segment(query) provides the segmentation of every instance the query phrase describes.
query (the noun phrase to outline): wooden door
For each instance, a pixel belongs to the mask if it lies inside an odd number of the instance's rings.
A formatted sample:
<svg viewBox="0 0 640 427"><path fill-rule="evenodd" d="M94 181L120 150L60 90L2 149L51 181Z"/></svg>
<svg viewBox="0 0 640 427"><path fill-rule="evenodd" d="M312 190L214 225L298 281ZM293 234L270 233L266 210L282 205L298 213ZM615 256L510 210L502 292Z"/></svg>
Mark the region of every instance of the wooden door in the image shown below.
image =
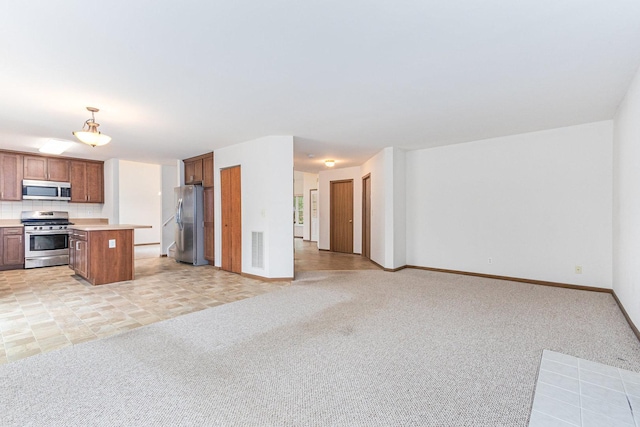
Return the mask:
<svg viewBox="0 0 640 427"><path fill-rule="evenodd" d="M371 244L371 177L369 173L363 178L362 195L362 255L367 258L371 258L370 252Z"/></svg>
<svg viewBox="0 0 640 427"><path fill-rule="evenodd" d="M24 166L23 179L39 180L48 180L47 169L47 158L38 156L25 156L23 161Z"/></svg>
<svg viewBox="0 0 640 427"><path fill-rule="evenodd" d="M71 161L70 164L71 202L87 202L87 197L86 183L87 177L86 162L80 161Z"/></svg>
<svg viewBox="0 0 640 427"><path fill-rule="evenodd" d="M212 266L214 262L214 187L206 187L204 190L204 257Z"/></svg>
<svg viewBox="0 0 640 427"><path fill-rule="evenodd" d="M344 180L340 181L331 181L330 190L330 247L331 251L348 253L353 253L353 180Z"/></svg>
<svg viewBox="0 0 640 427"><path fill-rule="evenodd" d="M237 273L241 273L242 269L242 254L241 241L242 237L241 228L241 170L240 166L233 167L221 170L221 214L222 232L221 269Z"/></svg>
<svg viewBox="0 0 640 427"><path fill-rule="evenodd" d="M18 201L22 200L23 159L23 155L15 154L0 153L0 200L14 201Z"/></svg>
<svg viewBox="0 0 640 427"><path fill-rule="evenodd" d="M65 182L69 182L69 160L49 158L47 162L47 179L52 181Z"/></svg>
<svg viewBox="0 0 640 427"><path fill-rule="evenodd" d="M91 203L104 203L104 183L103 185L104 177L104 167L102 163L86 162L86 183L87 201Z"/></svg>

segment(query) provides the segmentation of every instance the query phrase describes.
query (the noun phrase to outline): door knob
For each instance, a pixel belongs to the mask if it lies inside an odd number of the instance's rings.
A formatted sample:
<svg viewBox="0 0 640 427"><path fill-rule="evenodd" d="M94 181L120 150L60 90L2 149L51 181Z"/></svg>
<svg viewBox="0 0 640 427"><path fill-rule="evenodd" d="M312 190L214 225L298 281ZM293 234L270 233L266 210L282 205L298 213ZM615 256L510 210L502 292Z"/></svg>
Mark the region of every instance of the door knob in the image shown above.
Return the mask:
<svg viewBox="0 0 640 427"><path fill-rule="evenodd" d="M349 223L352 223L352 220L349 220Z"/></svg>

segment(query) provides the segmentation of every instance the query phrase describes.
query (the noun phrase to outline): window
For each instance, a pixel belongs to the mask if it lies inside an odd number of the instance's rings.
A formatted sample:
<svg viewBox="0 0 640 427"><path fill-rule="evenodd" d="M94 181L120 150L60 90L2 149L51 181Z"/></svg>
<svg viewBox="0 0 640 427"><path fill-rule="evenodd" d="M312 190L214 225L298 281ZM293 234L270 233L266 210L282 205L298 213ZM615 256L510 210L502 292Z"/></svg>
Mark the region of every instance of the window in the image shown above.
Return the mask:
<svg viewBox="0 0 640 427"><path fill-rule="evenodd" d="M303 225L304 223L303 209L304 205L303 200L303 196L301 195L297 195L295 196L294 197L294 223L298 225Z"/></svg>

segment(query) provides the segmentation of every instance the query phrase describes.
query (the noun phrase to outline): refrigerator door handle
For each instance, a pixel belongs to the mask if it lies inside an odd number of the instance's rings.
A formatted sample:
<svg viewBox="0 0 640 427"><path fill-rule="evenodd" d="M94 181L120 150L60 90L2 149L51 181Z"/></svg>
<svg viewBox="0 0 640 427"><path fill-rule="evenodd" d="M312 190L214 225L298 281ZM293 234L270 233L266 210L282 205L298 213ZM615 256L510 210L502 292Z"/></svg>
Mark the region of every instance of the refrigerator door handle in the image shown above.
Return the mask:
<svg viewBox="0 0 640 427"><path fill-rule="evenodd" d="M183 220L182 222L183 214L183 200L181 197L178 202L178 206L176 214L176 221L178 224L180 229L182 230L183 228Z"/></svg>

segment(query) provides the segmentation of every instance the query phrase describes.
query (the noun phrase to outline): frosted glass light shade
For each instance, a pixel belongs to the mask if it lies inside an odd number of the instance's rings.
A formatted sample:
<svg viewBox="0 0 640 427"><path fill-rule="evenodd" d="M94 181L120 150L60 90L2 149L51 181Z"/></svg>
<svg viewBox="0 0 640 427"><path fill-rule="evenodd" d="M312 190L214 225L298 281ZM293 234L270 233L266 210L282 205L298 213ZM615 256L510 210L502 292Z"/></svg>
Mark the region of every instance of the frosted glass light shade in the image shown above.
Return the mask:
<svg viewBox="0 0 640 427"><path fill-rule="evenodd" d="M102 146L108 144L112 138L106 135L99 132L83 131L77 131L72 133L82 142L89 145L94 146L92 147L98 146Z"/></svg>

